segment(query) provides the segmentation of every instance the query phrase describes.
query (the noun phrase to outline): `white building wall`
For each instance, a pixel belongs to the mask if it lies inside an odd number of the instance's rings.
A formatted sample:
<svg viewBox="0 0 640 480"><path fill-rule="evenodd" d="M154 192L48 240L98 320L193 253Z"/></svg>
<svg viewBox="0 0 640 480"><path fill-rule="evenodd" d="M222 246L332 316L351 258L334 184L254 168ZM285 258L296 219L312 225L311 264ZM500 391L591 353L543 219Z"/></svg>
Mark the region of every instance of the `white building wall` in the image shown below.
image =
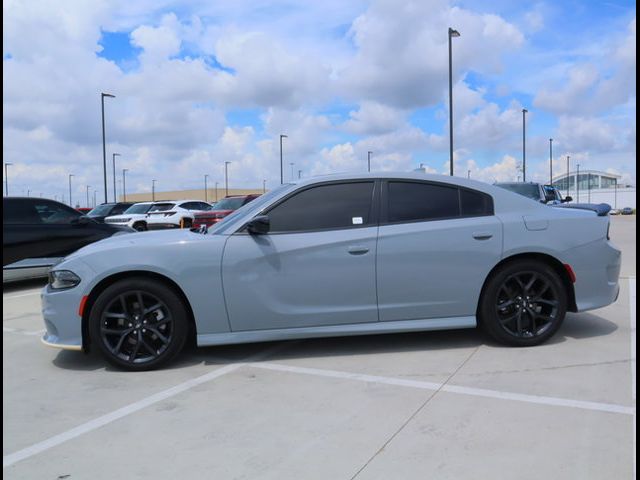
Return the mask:
<svg viewBox="0 0 640 480"><path fill-rule="evenodd" d="M569 195L573 197L573 203L608 203L612 208L616 208L620 209L626 207L636 208L636 188L618 188L617 192L613 189L593 189L590 191L581 189L578 196L575 188L570 190ZM566 190L560 190L563 196L567 195Z"/></svg>

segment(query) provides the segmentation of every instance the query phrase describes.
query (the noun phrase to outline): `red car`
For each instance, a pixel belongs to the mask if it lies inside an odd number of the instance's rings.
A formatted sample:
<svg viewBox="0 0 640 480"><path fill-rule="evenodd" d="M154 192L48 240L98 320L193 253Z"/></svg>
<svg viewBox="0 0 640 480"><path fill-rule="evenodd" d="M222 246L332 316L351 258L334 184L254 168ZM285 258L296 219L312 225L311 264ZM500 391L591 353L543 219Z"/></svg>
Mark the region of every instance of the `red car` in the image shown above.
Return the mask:
<svg viewBox="0 0 640 480"><path fill-rule="evenodd" d="M218 222L242 206L250 202L261 195L258 194L252 194L248 195L242 195L228 196L216 203L211 210L195 213L192 228L200 228L204 226L208 227Z"/></svg>
<svg viewBox="0 0 640 480"><path fill-rule="evenodd" d="M93 208L79 207L75 209L75 210L85 215L91 211L92 209Z"/></svg>

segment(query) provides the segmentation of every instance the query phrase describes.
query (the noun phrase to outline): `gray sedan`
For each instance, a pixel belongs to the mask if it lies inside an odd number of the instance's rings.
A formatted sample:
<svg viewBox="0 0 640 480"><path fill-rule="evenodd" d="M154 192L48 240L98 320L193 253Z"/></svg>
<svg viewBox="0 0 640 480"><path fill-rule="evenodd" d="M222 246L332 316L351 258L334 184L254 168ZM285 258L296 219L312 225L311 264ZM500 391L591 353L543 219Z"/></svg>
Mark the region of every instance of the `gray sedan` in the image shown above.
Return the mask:
<svg viewBox="0 0 640 480"><path fill-rule="evenodd" d="M98 348L113 365L132 370L153 369L176 357L191 334L200 346L301 338L481 327L495 339L507 345L530 346L546 341L559 329L567 311L579 312L614 303L619 291L620 252L609 240L609 218L606 212L544 206L500 187L460 178L404 173L322 177L281 186L234 212L207 232L182 230L132 234L100 241L69 256L52 271L42 296L46 332L42 341L50 346L78 350Z"/></svg>

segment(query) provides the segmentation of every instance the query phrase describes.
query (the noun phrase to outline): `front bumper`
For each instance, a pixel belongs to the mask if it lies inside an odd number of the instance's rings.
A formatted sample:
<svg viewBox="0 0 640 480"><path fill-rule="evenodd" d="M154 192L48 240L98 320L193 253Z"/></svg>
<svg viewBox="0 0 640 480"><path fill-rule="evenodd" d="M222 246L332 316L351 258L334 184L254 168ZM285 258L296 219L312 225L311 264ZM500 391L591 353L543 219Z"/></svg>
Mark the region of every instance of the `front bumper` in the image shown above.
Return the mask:
<svg viewBox="0 0 640 480"><path fill-rule="evenodd" d="M82 298L82 290L76 287L68 290L54 291L47 286L41 291L42 313L46 330L41 340L43 344L53 347L70 350L83 350L82 325L82 319L78 313L78 308Z"/></svg>

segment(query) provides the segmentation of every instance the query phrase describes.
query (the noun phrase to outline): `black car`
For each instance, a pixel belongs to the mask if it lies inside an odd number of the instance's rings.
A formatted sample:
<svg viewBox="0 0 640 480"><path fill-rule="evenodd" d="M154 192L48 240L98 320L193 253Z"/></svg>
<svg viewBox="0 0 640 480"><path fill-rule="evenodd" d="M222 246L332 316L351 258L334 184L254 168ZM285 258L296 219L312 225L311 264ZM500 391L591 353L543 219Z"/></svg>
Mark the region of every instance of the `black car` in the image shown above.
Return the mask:
<svg viewBox="0 0 640 480"><path fill-rule="evenodd" d="M131 202L119 202L117 203L104 203L97 206L87 213L86 215L96 221L100 223L104 223L105 218L109 216L117 215L121 214L134 204Z"/></svg>
<svg viewBox="0 0 640 480"><path fill-rule="evenodd" d="M67 205L52 200L30 197L4 197L3 202L3 281L14 280L45 275L49 268L65 256L88 244L111 236L116 233L134 231L128 227L98 223Z"/></svg>

